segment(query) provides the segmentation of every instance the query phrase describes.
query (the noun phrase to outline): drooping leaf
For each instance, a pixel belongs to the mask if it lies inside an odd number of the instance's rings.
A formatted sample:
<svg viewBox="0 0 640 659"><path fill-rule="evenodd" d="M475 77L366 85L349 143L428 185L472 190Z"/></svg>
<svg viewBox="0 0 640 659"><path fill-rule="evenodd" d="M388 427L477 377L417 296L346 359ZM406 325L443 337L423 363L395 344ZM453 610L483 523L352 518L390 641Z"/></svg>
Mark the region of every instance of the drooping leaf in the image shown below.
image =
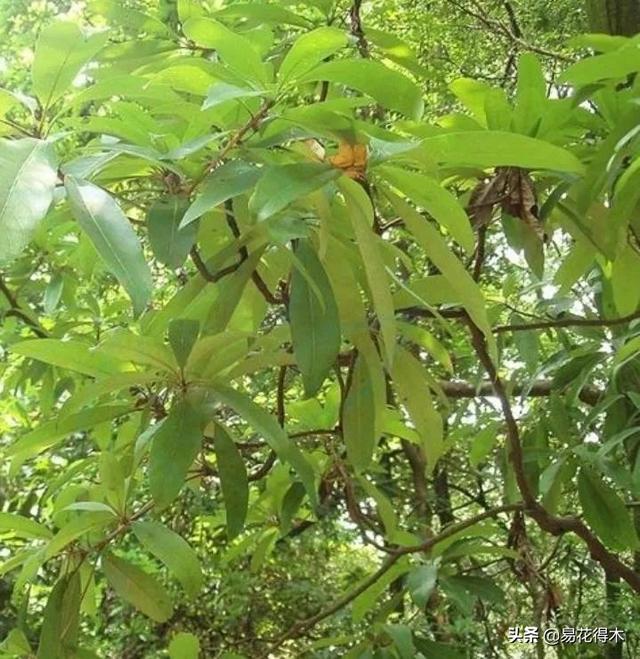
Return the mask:
<svg viewBox="0 0 640 659"><path fill-rule="evenodd" d="M214 398L229 406L261 435L273 449L281 460L291 465L298 475L306 490L307 494L314 507L317 503L317 495L315 487L315 479L313 467L301 451L296 447L287 434L278 424L275 418L242 393L221 384L213 386L210 390Z"/></svg>
<svg viewBox="0 0 640 659"><path fill-rule="evenodd" d="M366 360L359 356L354 365L351 381L343 407L342 422L343 434L349 461L356 469L361 470L367 467L371 461L376 443L375 424L375 416L372 412L375 405L373 387Z"/></svg>
<svg viewBox="0 0 640 659"><path fill-rule="evenodd" d="M103 567L107 580L118 596L133 605L143 613L157 622L164 622L172 616L173 608L169 594L165 589L155 578L138 567L109 552L103 559Z"/></svg>
<svg viewBox="0 0 640 659"><path fill-rule="evenodd" d="M388 366L393 362L393 358L395 343L395 315L389 277L386 272L381 252L372 228L373 220L373 208L370 200L362 187L355 182L343 177L339 183L344 193L350 220L353 228L361 255L371 295L380 324L384 347L385 360Z"/></svg>
<svg viewBox="0 0 640 659"><path fill-rule="evenodd" d="M158 431L154 435L150 453L149 472L149 482L152 495L158 507L163 508L170 504L177 496L184 484L186 476L202 445L202 428L201 415L188 400L182 400L174 405Z"/></svg>
<svg viewBox="0 0 640 659"><path fill-rule="evenodd" d="M37 659L65 659L69 654L74 643L78 630L79 618L79 610L81 597L79 573L75 572L72 576L60 578L53 587L46 604L44 612L37 654Z"/></svg>
<svg viewBox="0 0 640 659"><path fill-rule="evenodd" d="M434 563L429 563L415 567L406 577L406 585L412 599L416 605L422 609L425 608L437 582L438 570L438 566Z"/></svg>
<svg viewBox="0 0 640 659"><path fill-rule="evenodd" d="M190 545L180 536L166 526L158 522L141 520L134 523L132 528L135 535L144 547L166 565L169 570L180 582L189 597L195 598L202 588L203 578L201 567L197 555Z"/></svg>
<svg viewBox="0 0 640 659"><path fill-rule="evenodd" d="M592 468L583 467L578 474L578 495L586 519L588 523L605 545L616 551L620 551L637 548L640 544L631 518L622 499L618 495Z"/></svg>
<svg viewBox="0 0 640 659"><path fill-rule="evenodd" d="M195 242L197 233L197 223L179 228L188 206L188 202L185 198L175 195L156 202L149 210L147 220L149 241L155 256L162 263L173 269L177 269L182 266Z"/></svg>
<svg viewBox="0 0 640 659"><path fill-rule="evenodd" d="M297 269L293 273L290 286L289 314L293 347L297 363L301 371L307 397L314 396L326 378L334 363L340 348L341 337L337 306L329 280L312 246L305 240L301 240L296 250L296 254L319 291L321 299L314 293L305 277Z"/></svg>
<svg viewBox="0 0 640 659"><path fill-rule="evenodd" d="M243 530L248 508L249 495L246 466L233 440L225 428L217 423L215 432L214 445L216 460L226 512L227 535L230 541L234 538Z"/></svg>
<svg viewBox="0 0 640 659"><path fill-rule="evenodd" d="M153 284L150 270L145 260L139 240L125 215L115 201L105 190L90 183L67 176L65 181L69 202L74 216L93 243L108 269L112 272L127 291L132 300L135 313L141 314L151 295Z"/></svg>
<svg viewBox="0 0 640 659"><path fill-rule="evenodd" d="M0 139L0 170L3 174L0 178L0 233L2 237L0 244L0 263L6 262L18 256L29 242L33 234L51 206L57 177L57 164L53 146L43 141L30 138L16 140Z"/></svg>

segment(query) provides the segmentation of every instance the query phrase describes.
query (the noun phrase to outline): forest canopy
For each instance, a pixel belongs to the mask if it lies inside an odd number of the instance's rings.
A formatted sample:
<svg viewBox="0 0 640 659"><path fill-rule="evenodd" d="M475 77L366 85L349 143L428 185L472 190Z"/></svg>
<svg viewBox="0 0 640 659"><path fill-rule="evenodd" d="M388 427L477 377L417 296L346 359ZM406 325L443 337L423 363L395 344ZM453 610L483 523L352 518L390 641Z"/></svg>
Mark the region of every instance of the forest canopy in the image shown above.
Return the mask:
<svg viewBox="0 0 640 659"><path fill-rule="evenodd" d="M631 0L46 0L0 4L0 657L48 659L246 658L451 659L486 657L639 657L640 642L640 4Z"/></svg>

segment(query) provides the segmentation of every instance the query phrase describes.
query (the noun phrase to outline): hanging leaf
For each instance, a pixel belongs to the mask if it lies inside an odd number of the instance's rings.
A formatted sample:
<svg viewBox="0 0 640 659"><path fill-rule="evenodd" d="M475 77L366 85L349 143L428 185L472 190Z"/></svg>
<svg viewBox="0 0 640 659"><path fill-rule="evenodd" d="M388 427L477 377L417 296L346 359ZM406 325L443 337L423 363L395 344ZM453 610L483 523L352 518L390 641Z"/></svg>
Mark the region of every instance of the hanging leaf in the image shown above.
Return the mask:
<svg viewBox="0 0 640 659"><path fill-rule="evenodd" d="M159 429L154 435L150 453L149 472L149 482L152 495L159 508L167 507L177 496L183 486L189 469L193 463L202 445L202 425L201 416L188 400L182 400L174 405Z"/></svg>
<svg viewBox="0 0 640 659"><path fill-rule="evenodd" d="M65 659L75 643L79 625L79 614L81 595L79 574L75 572L71 577L63 577L56 582L50 594L45 607L37 654L37 659Z"/></svg>
<svg viewBox="0 0 640 659"><path fill-rule="evenodd" d="M311 288L306 278L296 268L292 275L290 287L289 315L294 353L303 378L306 397L314 396L318 391L331 370L340 349L341 337L337 306L329 280L312 246L305 240L300 240L295 253L317 288L320 298Z"/></svg>
<svg viewBox="0 0 640 659"><path fill-rule="evenodd" d="M583 467L578 474L578 496L586 519L588 523L605 545L616 551L623 551L629 549L636 549L640 544L631 518L622 499L618 495L592 468Z"/></svg>
<svg viewBox="0 0 640 659"><path fill-rule="evenodd" d="M16 537L31 539L36 538L50 539L52 534L47 528L36 521L18 514L1 512L0 515L0 535L9 532Z"/></svg>
<svg viewBox="0 0 640 659"><path fill-rule="evenodd" d="M203 576L199 560L195 552L183 538L161 523L153 521L136 521L132 527L134 534L145 548L166 565L169 570L180 582L189 597L194 598L199 594L203 583Z"/></svg>
<svg viewBox="0 0 640 659"><path fill-rule="evenodd" d="M243 530L248 509L249 493L246 467L233 439L221 425L217 424L215 432L214 445L218 470L226 512L227 535L229 540L233 539Z"/></svg>
<svg viewBox="0 0 640 659"><path fill-rule="evenodd" d="M347 209L361 255L371 294L380 324L384 347L385 360L388 366L392 364L395 342L395 315L393 301L390 289L390 283L375 234L372 229L373 219L373 208L370 200L360 185L343 177L340 182L340 186L345 195Z"/></svg>
<svg viewBox="0 0 640 659"><path fill-rule="evenodd" d="M107 553L103 560L103 567L107 580L118 596L133 605L143 613L157 622L164 622L170 618L173 612L173 607L169 594L165 589L155 578L138 567L111 553Z"/></svg>
<svg viewBox="0 0 640 659"><path fill-rule="evenodd" d="M187 200L175 195L158 201L151 206L147 218L149 242L156 258L162 263L173 269L177 269L182 266L195 242L197 233L197 224L190 224L182 228L180 226L188 206Z"/></svg>
<svg viewBox="0 0 640 659"><path fill-rule="evenodd" d="M19 255L29 242L40 222L47 213L52 203L57 176L57 164L54 150L50 144L36 139L27 138L19 140L11 140L0 139L0 170L3 174L0 178L0 233L2 237L0 244L0 263L10 261Z"/></svg>
<svg viewBox="0 0 640 659"><path fill-rule="evenodd" d="M151 295L153 284L150 270L145 260L139 240L123 212L108 193L95 185L66 176L65 183L72 212L82 228L88 235L105 264L127 291L131 297L136 315L141 314Z"/></svg>
<svg viewBox="0 0 640 659"><path fill-rule="evenodd" d="M342 426L349 462L358 470L364 470L371 461L376 443L375 416L372 412L375 407L373 387L365 358L358 357L354 366L342 413Z"/></svg>

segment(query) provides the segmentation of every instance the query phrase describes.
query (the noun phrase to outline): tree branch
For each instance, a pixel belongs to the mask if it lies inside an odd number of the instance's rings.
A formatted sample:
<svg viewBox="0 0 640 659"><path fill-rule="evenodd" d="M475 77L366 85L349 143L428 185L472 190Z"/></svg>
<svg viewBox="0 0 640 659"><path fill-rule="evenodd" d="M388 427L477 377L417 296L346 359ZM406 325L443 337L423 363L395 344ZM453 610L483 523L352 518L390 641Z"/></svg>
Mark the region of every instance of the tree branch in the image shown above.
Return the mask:
<svg viewBox="0 0 640 659"><path fill-rule="evenodd" d="M640 574L627 566L614 554L610 552L578 517L557 517L549 513L536 499L526 475L523 452L518 426L504 384L499 376L488 351L483 334L468 316L467 321L476 354L491 380L495 394L499 400L506 426L509 450L509 459L513 468L517 485L524 502L524 512L534 520L541 529L556 536L571 532L581 538L588 547L591 557L600 564L607 574L624 579L634 591L640 593Z"/></svg>
<svg viewBox="0 0 640 659"><path fill-rule="evenodd" d="M18 317L26 324L27 324L34 333L41 338L45 338L49 335L40 325L37 321L30 317L26 311L21 307L16 297L8 287L2 275L0 275L0 291L3 295L9 304L10 308L5 314L6 315Z"/></svg>

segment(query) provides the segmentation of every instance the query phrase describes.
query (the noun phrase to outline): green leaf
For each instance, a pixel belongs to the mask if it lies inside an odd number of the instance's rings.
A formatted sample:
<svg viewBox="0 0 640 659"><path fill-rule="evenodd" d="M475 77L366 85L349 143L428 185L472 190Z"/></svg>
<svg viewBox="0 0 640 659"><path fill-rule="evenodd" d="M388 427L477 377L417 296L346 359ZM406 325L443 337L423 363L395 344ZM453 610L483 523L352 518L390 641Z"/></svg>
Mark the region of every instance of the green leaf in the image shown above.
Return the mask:
<svg viewBox="0 0 640 659"><path fill-rule="evenodd" d="M406 408L420 437L427 459L429 471L433 469L444 451L443 424L442 418L435 408L429 390L429 381L422 365L408 351L398 347L393 366L393 383L398 393L400 401Z"/></svg>
<svg viewBox="0 0 640 659"><path fill-rule="evenodd" d="M164 343L154 337L135 334L128 330L119 328L106 334L104 338L94 350L94 353L112 361L116 361L124 364L131 363L146 366L152 369L168 372L176 372L176 362L172 353Z"/></svg>
<svg viewBox="0 0 640 659"><path fill-rule="evenodd" d="M198 638L193 634L184 632L180 632L173 637L168 649L170 659L197 659L200 655L200 644Z"/></svg>
<svg viewBox="0 0 640 659"><path fill-rule="evenodd" d="M605 545L616 551L623 551L629 549L636 549L640 544L631 518L623 501L613 489L590 467L582 467L578 475L578 496L587 522Z"/></svg>
<svg viewBox="0 0 640 659"><path fill-rule="evenodd" d="M350 384L343 407L342 418L343 434L349 461L357 470L362 470L368 466L371 461L376 443L375 424L375 404L373 387L366 360L361 357L357 357L352 373Z"/></svg>
<svg viewBox="0 0 640 659"><path fill-rule="evenodd" d="M249 208L257 215L258 221L263 221L285 208L296 201L339 177L341 173L339 169L321 163L307 162L303 162L269 167L260 179L250 200Z"/></svg>
<svg viewBox="0 0 640 659"><path fill-rule="evenodd" d="M229 540L233 539L243 530L248 509L249 493L246 467L233 439L221 425L217 424L215 430L214 447L216 455L216 460L226 512L227 535Z"/></svg>
<svg viewBox="0 0 640 659"><path fill-rule="evenodd" d="M356 597L352 605L352 616L354 623L358 623L362 621L365 615L380 601L383 594L389 585L404 574L410 569L409 563L403 558L394 565L379 579L362 593Z"/></svg>
<svg viewBox="0 0 640 659"><path fill-rule="evenodd" d="M184 198L176 195L158 201L151 206L147 218L149 242L156 258L162 263L173 269L177 269L182 266L195 242L197 234L197 224L193 224L180 228L182 220L188 207L188 201Z"/></svg>
<svg viewBox="0 0 640 659"><path fill-rule="evenodd" d="M182 400L174 405L159 429L154 435L150 453L149 478L151 493L159 509L168 506L177 496L183 485L189 469L193 463L202 445L202 421L201 416L188 400Z"/></svg>
<svg viewBox="0 0 640 659"><path fill-rule="evenodd" d="M219 17L248 20L252 22L261 23L273 24L277 26L286 25L294 25L300 27L309 27L309 20L276 4L261 4L235 3L217 11L215 15Z"/></svg>
<svg viewBox="0 0 640 659"><path fill-rule="evenodd" d="M320 293L321 301L311 288L306 278L297 269L292 273L290 289L289 316L294 353L303 378L306 397L314 396L318 391L331 370L340 349L341 335L337 306L329 280L312 246L305 240L300 240L295 253Z"/></svg>
<svg viewBox="0 0 640 659"><path fill-rule="evenodd" d="M70 90L74 80L83 67L103 48L108 38L108 32L104 32L85 35L75 23L55 21L42 30L36 45L32 73L33 89L45 110Z"/></svg>
<svg viewBox="0 0 640 659"><path fill-rule="evenodd" d="M436 585L438 574L438 566L434 563L430 563L415 567L407 576L406 581L406 586L415 604L421 609L425 608Z"/></svg>
<svg viewBox="0 0 640 659"><path fill-rule="evenodd" d="M0 233L2 237L0 244L0 263L6 262L18 256L29 242L40 222L47 213L52 203L57 176L57 164L55 154L51 145L43 141L27 138L19 140L11 140L0 139L0 170L3 174L0 178Z"/></svg>
<svg viewBox="0 0 640 659"><path fill-rule="evenodd" d="M291 440L284 429L280 427L275 418L245 395L231 388L220 384L210 388L212 395L222 403L229 406L261 435L276 453L281 460L290 464L297 473L313 506L317 506L317 497L313 467L304 455Z"/></svg>
<svg viewBox="0 0 640 659"><path fill-rule="evenodd" d="M611 282L614 300L617 311L622 317L631 314L636 311L640 303L640 286L629 285L632 281L640 282L640 255L631 245L627 245L617 257L613 263L611 275Z"/></svg>
<svg viewBox="0 0 640 659"><path fill-rule="evenodd" d="M188 360L199 334L199 323L197 320L183 319L175 319L169 323L168 334L170 344L177 361L180 368L184 368Z"/></svg>
<svg viewBox="0 0 640 659"><path fill-rule="evenodd" d="M518 64L518 76L516 102L513 114L513 126L517 132L533 136L537 130L537 126L545 112L547 86L539 59L532 53L525 53L520 56Z"/></svg>
<svg viewBox="0 0 640 659"><path fill-rule="evenodd" d="M0 533L10 532L16 537L31 539L50 539L52 535L48 529L36 521L18 514L0 512Z"/></svg>
<svg viewBox="0 0 640 659"><path fill-rule="evenodd" d="M133 524L133 532L144 547L163 563L182 585L189 597L195 598L202 588L203 578L201 567L197 555L190 545L179 535L161 523L153 521L138 521Z"/></svg>
<svg viewBox="0 0 640 659"><path fill-rule="evenodd" d="M161 584L153 577L139 568L110 553L103 558L103 567L107 580L119 597L130 603L146 615L157 622L164 622L170 618L173 612L173 608L169 594Z"/></svg>
<svg viewBox="0 0 640 659"><path fill-rule="evenodd" d="M107 358L87 344L82 342L73 340L63 341L56 339L32 339L11 345L11 351L16 354L94 377L117 374L121 369L120 365L114 364L113 359Z"/></svg>
<svg viewBox="0 0 640 659"><path fill-rule="evenodd" d="M264 85L268 82L267 70L263 64L260 56L249 39L234 32L219 22L209 18L196 17L187 20L182 29L186 36L200 46L215 49L223 61L238 75L246 81Z"/></svg>
<svg viewBox="0 0 640 659"><path fill-rule="evenodd" d="M83 511L62 527L48 543L45 550L45 557L47 560L59 554L63 549L83 536L93 531L101 528L115 521L115 517L113 511L105 512Z"/></svg>
<svg viewBox="0 0 640 659"><path fill-rule="evenodd" d="M222 82L218 82L209 89L207 96L202 106L202 110L206 110L217 106L227 101L238 99L250 98L264 95L265 91L249 89Z"/></svg>
<svg viewBox="0 0 640 659"><path fill-rule="evenodd" d="M78 631L79 619L79 611L81 599L80 578L78 573L74 572L72 577L63 577L56 582L49 596L44 612L37 654L37 659L64 659L68 657Z"/></svg>
<svg viewBox="0 0 640 659"><path fill-rule="evenodd" d="M253 165L237 160L231 160L217 168L205 179L201 192L188 209L181 222L180 227L186 226L220 204L253 188L262 174L262 170Z"/></svg>
<svg viewBox="0 0 640 659"><path fill-rule="evenodd" d="M345 32L332 27L320 27L297 38L282 62L278 74L280 84L285 84L302 76L339 50L347 45L348 39Z"/></svg>
<svg viewBox="0 0 640 659"><path fill-rule="evenodd" d="M445 133L424 139L422 144L433 160L448 166L479 167L513 166L525 168L566 172L580 174L585 170L582 163L569 151L544 141L526 136L502 131L469 131Z"/></svg>
<svg viewBox="0 0 640 659"><path fill-rule="evenodd" d="M458 243L469 253L474 249L475 239L469 218L455 196L450 193L435 180L421 174L399 169L394 167L384 166L380 171L385 180L391 184L409 198L417 205L425 209L441 226L445 228Z"/></svg>
<svg viewBox="0 0 640 659"><path fill-rule="evenodd" d="M89 183L66 176L65 183L72 212L82 228L87 234L109 270L113 273L129 294L132 300L135 313L140 315L151 296L153 284L150 270L145 260L139 240L125 215L110 195L101 188Z"/></svg>
<svg viewBox="0 0 640 659"><path fill-rule="evenodd" d="M578 86L582 86L605 80L624 78L630 74L635 73L640 69L640 48L637 42L632 42L612 52L585 58L569 66L561 75L559 80L572 83Z"/></svg>
<svg viewBox="0 0 640 659"><path fill-rule="evenodd" d="M328 62L318 66L302 77L302 82L317 81L327 81L345 85L372 97L382 106L392 110L396 110L411 119L418 119L423 115L424 107L421 88L399 71L391 69L376 61L348 59Z"/></svg>
<svg viewBox="0 0 640 659"><path fill-rule="evenodd" d="M16 456L23 460L57 444L59 440L73 433L88 430L95 426L128 413L133 410L131 405L103 405L93 407L67 416L63 416L42 424L24 435L16 442L4 450L4 454L8 457Z"/></svg>
<svg viewBox="0 0 640 659"><path fill-rule="evenodd" d="M392 204L398 213L404 220L407 228L414 236L428 257L436 266L444 276L447 282L455 292L477 326L484 333L491 348L493 344L493 337L487 316L482 292L475 281L471 277L462 263L450 250L439 232L407 203L395 195L387 193Z"/></svg>
<svg viewBox="0 0 640 659"><path fill-rule="evenodd" d="M377 238L372 228L373 220L373 207L371 201L362 187L355 182L343 177L340 182L340 186L344 193L350 220L356 237L356 241L359 248L371 295L380 324L384 347L385 360L388 366L392 365L395 343L395 313L389 278L387 274Z"/></svg>

